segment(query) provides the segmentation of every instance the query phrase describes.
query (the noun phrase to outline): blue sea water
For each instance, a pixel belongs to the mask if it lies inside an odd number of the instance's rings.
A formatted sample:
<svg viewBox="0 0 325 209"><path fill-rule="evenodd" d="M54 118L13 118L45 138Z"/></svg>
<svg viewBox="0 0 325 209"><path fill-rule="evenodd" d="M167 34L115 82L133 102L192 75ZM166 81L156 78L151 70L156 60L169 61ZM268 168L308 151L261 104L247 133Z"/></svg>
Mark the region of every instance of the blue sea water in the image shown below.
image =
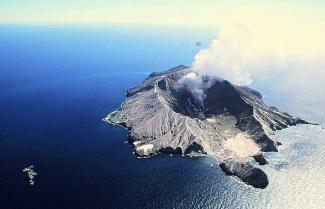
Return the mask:
<svg viewBox="0 0 325 209"><path fill-rule="evenodd" d="M143 80L150 72L165 70L180 64L190 65L199 48L194 44L198 41L203 43L201 48L207 46L214 37L214 31L203 29L142 27L105 25L97 26L1 25L0 30L0 196L0 209L68 209L177 208L324 208L325 202L325 160L325 131L319 126L298 126L281 131L277 133L283 145L278 153L268 153L267 156L271 163L261 167L270 177L270 185L264 190L249 187L232 178L226 177L214 160L207 158L192 158L179 156L159 155L145 159L139 159L134 156L129 145L125 143L128 134L124 129L107 124L102 121L106 114L116 109L124 99L125 90ZM29 186L21 171L24 167L34 164L38 174L34 186ZM317 121L319 117L311 115Z"/></svg>

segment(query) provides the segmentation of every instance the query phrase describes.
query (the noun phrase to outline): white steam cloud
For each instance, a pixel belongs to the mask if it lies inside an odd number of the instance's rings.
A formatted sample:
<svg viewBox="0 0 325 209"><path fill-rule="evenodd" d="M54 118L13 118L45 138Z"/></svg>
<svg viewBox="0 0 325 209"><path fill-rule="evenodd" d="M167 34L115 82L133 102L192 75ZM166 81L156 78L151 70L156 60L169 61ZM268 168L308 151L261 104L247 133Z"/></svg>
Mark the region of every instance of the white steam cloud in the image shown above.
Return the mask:
<svg viewBox="0 0 325 209"><path fill-rule="evenodd" d="M210 47L202 50L195 56L195 60L192 65L192 70L197 73L201 75L217 76L238 84L248 85L252 83L251 73L254 62L254 58L252 58L258 54L252 54L253 50L250 45L250 35L248 30L244 27L240 25L235 25L232 31L228 31L228 29L222 28L218 39L213 40Z"/></svg>
<svg viewBox="0 0 325 209"><path fill-rule="evenodd" d="M200 101L204 99L204 89L209 84L202 84L202 75L216 76L228 80L233 83L243 85L250 85L264 88L260 90L274 95L278 92L279 96L274 96L279 100L290 97L292 102L301 102L296 107L301 110L301 106L311 104L317 104L318 111L323 108L321 115L325 116L325 87L324 83L325 77L325 24L319 23L286 21L279 19L278 21L273 18L254 17L249 20L228 24L222 24L218 37L212 41L210 47L201 50L195 57L192 67L192 72L183 78L180 83L190 89L195 97ZM285 109L291 109L282 104ZM268 91L264 89L273 89Z"/></svg>

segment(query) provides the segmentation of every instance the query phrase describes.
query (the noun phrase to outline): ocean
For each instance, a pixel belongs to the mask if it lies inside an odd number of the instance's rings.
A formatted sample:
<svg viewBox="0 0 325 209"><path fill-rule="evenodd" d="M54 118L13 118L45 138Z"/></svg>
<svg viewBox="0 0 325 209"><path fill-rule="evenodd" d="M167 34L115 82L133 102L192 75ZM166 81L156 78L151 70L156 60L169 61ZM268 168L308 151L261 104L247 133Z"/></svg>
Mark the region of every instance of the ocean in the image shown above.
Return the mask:
<svg viewBox="0 0 325 209"><path fill-rule="evenodd" d="M202 48L207 47L215 35L215 31L207 29L143 26L91 25L0 25L0 32L0 209L98 209L193 208L246 208L250 209L271 208L320 209L325 207L325 163L324 159L325 151L324 109L308 106L309 115L299 115L299 107L305 104L292 104L289 100L281 100L262 85L255 85L261 92L267 94L267 102L321 124L320 126L301 125L283 130L276 133L283 144L278 153L266 153L270 164L260 167L269 175L270 183L265 190L253 188L225 175L214 160L206 157L194 158L163 154L140 160L134 156L132 149L127 143L127 131L119 127L115 127L102 121L105 116L119 107L125 98L124 91L145 79L151 72L165 70L181 64L190 65L196 53ZM24 177L22 169L33 164L38 175L35 179L35 186L30 186ZM197 46L195 42L201 42L203 46Z"/></svg>

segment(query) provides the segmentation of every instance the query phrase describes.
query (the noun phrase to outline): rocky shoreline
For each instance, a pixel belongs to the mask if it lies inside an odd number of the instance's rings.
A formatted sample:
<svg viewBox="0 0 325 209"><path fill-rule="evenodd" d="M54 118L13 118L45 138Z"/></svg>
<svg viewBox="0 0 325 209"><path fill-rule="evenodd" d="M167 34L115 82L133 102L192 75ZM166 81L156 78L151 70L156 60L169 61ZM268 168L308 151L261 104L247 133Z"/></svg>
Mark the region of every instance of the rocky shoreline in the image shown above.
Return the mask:
<svg viewBox="0 0 325 209"><path fill-rule="evenodd" d="M123 126L129 130L129 141L134 147L136 154L141 157L147 157L159 152L187 155L200 156L204 155L209 156L217 160L222 170L228 175L236 176L245 183L257 188L265 188L268 184L268 176L260 169L255 167L249 162L254 158L261 166L268 163L261 152L277 151L281 143L275 139L274 131L298 124L307 124L308 122L280 111L274 107L268 107L264 102L260 93L248 87L235 85L219 78L211 77L204 78L213 84L204 90L206 96L203 103L199 105L191 93L185 88L180 88L177 82L192 70L182 65L164 72L153 73L140 84L126 91L126 100L119 109L108 115L104 120L112 124Z"/></svg>

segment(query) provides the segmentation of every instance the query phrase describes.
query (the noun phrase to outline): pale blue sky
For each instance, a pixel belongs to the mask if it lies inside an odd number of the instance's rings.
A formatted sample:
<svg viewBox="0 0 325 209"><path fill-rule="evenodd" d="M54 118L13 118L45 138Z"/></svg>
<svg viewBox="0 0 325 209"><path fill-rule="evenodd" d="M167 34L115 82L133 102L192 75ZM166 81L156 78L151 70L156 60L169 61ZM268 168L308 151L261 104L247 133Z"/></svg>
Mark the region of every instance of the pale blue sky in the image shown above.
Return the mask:
<svg viewBox="0 0 325 209"><path fill-rule="evenodd" d="M286 1L282 0L266 1L258 0L244 1L236 0L238 1L195 0L129 0L120 1L102 0L24 0L0 0L0 22L23 23L121 23L160 24L203 25L209 25L217 23L221 19L238 14L252 11L287 18L299 20L302 19L309 19L313 21L324 21L325 13L325 5L324 1L308 1L304 0L298 1Z"/></svg>

